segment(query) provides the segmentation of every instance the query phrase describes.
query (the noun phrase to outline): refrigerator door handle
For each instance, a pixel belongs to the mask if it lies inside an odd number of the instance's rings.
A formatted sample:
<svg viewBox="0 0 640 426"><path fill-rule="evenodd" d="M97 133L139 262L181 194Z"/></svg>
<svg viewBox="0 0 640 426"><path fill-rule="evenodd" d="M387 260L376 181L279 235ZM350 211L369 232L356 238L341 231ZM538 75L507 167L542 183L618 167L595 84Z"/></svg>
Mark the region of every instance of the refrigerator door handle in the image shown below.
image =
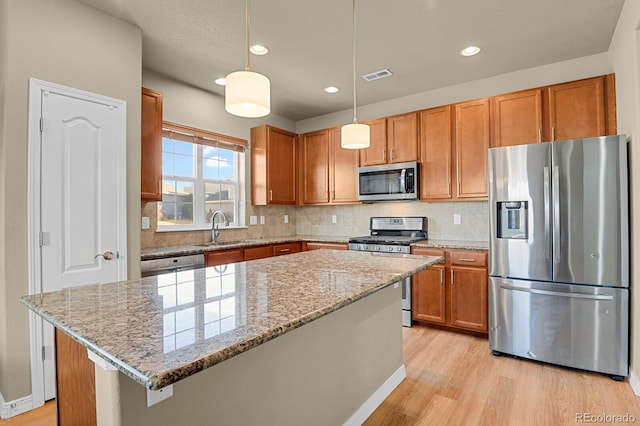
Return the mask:
<svg viewBox="0 0 640 426"><path fill-rule="evenodd" d="M615 296L611 295L594 295L577 293L559 292L546 290L526 288L514 286L508 284L500 283L500 288L507 290L519 291L534 294L565 297L572 298L586 299L597 300L613 300Z"/></svg>
<svg viewBox="0 0 640 426"><path fill-rule="evenodd" d="M544 181L543 185L544 197L544 223L545 245L545 258L550 259L552 255L552 247L551 245L552 241L550 233L550 186L549 167L545 166L543 169L543 177Z"/></svg>
<svg viewBox="0 0 640 426"><path fill-rule="evenodd" d="M560 225L561 225L560 216L560 196L559 173L559 167L555 165L553 169L552 184L553 206L553 241L554 261L559 262L561 258L560 254L561 250Z"/></svg>

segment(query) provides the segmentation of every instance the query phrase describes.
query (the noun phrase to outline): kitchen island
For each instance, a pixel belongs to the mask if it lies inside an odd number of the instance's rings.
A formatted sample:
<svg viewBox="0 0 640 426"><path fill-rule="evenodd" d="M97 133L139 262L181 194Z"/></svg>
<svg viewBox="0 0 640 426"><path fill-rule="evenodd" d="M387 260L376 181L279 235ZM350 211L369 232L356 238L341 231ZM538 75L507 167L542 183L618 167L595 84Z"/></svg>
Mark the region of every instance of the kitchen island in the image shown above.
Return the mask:
<svg viewBox="0 0 640 426"><path fill-rule="evenodd" d="M272 258L180 272L124 282L79 287L22 298L24 304L104 361L110 371L95 367L96 409L100 424L359 424L405 376L402 358L400 288L393 284L442 260L438 257L327 250L317 250ZM171 384L173 396L148 408L147 390L167 389Z"/></svg>

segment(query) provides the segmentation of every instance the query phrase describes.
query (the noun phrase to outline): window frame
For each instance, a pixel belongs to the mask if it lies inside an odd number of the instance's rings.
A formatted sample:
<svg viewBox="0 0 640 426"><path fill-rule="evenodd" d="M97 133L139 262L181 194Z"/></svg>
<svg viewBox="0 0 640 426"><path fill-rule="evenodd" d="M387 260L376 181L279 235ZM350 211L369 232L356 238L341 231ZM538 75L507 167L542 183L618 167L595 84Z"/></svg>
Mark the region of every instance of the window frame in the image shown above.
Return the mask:
<svg viewBox="0 0 640 426"><path fill-rule="evenodd" d="M205 190L206 184L220 184L232 186L235 193L233 208L235 221L223 228L246 228L245 219L246 193L246 149L248 145L246 140L197 129L164 121L162 128L162 137L194 144L196 147L194 155L194 177L187 177L175 175L166 175L162 172L162 181L193 182L193 197L192 201L193 217L193 224L167 225L161 226L156 220L156 232L194 231L211 229L211 224L207 220L205 209L207 203ZM204 177L204 150L206 146L234 151L234 165L237 175L237 179L231 182L217 179L209 179ZM161 207L162 200L158 204L158 211ZM203 194L201 197L196 194Z"/></svg>

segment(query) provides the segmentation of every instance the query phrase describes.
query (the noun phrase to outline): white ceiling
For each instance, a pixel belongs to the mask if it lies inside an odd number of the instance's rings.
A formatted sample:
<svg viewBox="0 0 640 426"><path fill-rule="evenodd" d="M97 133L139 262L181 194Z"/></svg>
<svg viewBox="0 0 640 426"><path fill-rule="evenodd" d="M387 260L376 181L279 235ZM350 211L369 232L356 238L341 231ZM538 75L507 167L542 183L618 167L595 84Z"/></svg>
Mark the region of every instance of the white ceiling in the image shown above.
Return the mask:
<svg viewBox="0 0 640 426"><path fill-rule="evenodd" d="M389 67L394 76L367 83L358 77L358 105L364 105L482 78L607 51L625 0L358 0L357 5L358 51L358 76ZM348 0L251 0L251 41L269 46L269 54L261 57L251 55L252 69L269 77L272 91L272 112L296 120L348 109L352 106L352 2ZM142 28L143 37L143 66L189 84L223 96L224 89L214 83L215 79L233 71L244 69L246 60L244 14L245 2L241 0L77 0ZM458 55L459 49L472 44L484 48L476 57L464 58ZM322 91L328 84L342 88L338 94L328 95Z"/></svg>

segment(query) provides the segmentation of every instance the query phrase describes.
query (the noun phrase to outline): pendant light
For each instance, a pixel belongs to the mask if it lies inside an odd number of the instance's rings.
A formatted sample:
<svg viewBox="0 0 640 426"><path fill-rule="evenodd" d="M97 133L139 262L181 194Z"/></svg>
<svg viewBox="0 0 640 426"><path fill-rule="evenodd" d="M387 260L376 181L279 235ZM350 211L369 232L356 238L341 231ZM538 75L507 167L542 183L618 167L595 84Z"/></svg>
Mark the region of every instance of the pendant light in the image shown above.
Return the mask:
<svg viewBox="0 0 640 426"><path fill-rule="evenodd" d="M370 145L370 129L368 125L357 122L356 105L356 6L355 4L356 0L353 0L353 105L353 123L341 126L341 147L348 149L357 149L368 148Z"/></svg>
<svg viewBox="0 0 640 426"><path fill-rule="evenodd" d="M268 78L261 74L251 71L250 58L250 19L249 0L246 0L245 14L246 22L246 67L244 71L238 71L230 73L226 77L225 100L225 110L231 114L242 117L253 118L267 116L270 112L270 82Z"/></svg>

